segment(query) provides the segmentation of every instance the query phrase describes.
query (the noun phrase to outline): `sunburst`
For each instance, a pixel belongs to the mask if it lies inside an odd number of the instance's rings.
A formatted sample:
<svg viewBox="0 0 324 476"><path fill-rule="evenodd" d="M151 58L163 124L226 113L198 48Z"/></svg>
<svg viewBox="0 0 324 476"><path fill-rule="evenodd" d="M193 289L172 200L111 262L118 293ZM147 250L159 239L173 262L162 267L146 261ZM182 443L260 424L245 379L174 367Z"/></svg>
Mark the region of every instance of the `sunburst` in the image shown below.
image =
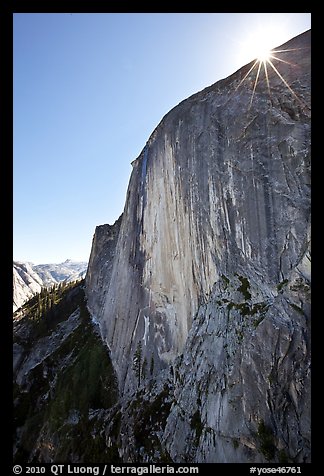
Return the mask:
<svg viewBox="0 0 324 476"><path fill-rule="evenodd" d="M255 73L256 72L249 106L249 110L251 108L262 69L263 69L266 80L269 96L271 101L271 93L270 82L269 78L268 67L272 68L272 69L289 90L292 95L296 98L303 107L310 108L295 92L292 88L287 81L279 71L274 64L273 60L288 64L292 66L296 66L296 65L283 59L278 56L282 53L294 51L304 49L302 48L293 48L289 49L276 49L270 50L266 49L262 49L258 52L257 57L254 61L251 67L235 89L235 92L242 84L251 74L255 69Z"/></svg>

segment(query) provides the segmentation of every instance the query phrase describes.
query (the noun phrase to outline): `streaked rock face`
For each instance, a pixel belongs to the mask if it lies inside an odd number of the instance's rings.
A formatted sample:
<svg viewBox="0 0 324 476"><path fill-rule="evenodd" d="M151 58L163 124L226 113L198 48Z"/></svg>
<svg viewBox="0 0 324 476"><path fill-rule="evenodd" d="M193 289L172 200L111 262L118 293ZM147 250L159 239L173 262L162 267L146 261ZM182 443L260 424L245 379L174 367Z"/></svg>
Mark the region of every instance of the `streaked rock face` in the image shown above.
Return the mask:
<svg viewBox="0 0 324 476"><path fill-rule="evenodd" d="M159 440L174 461L221 462L239 462L293 459L300 462L309 460L310 420L309 370L310 190L310 32L306 32L277 49L286 51L275 54L280 60L272 59L275 70L268 65L267 78L262 69L256 86L257 65L252 71L251 64L180 103L164 117L149 139L140 156L134 162L110 278L102 288L99 307L92 299L89 307L99 320L102 334L108 345L124 400L137 389L138 381L132 362L141 342L141 361L154 362L150 377L162 381L168 368L172 369L174 402ZM124 438L125 455L131 460L132 455ZM87 296L93 292L89 280ZM143 376L141 386L150 379ZM100 273L100 266L93 273Z"/></svg>

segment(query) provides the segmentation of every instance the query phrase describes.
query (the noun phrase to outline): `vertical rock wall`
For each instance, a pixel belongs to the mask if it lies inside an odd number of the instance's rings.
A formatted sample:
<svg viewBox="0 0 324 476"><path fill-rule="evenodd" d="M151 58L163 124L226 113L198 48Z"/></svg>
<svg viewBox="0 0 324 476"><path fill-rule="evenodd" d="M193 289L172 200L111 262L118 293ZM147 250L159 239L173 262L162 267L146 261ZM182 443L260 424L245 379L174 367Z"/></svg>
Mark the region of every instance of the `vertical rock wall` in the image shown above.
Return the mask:
<svg viewBox="0 0 324 476"><path fill-rule="evenodd" d="M102 335L109 347L118 378L122 399L135 393L139 384L133 363L136 354L145 368L152 362L150 374L142 375L142 386L151 379L163 380L167 368L172 369L174 399L163 432L158 435L160 443L174 461L230 462L279 460L308 461L310 452L310 392L309 292L310 278L310 31L279 47L266 72L262 68L256 82L258 66L247 65L232 75L185 100L167 114L152 134L140 155L134 162L116 248L111 264L111 277L103 282L97 306L95 297L89 302L99 319ZM131 445L126 434L123 441L124 456L133 461ZM87 294L91 297L92 287L90 262Z"/></svg>

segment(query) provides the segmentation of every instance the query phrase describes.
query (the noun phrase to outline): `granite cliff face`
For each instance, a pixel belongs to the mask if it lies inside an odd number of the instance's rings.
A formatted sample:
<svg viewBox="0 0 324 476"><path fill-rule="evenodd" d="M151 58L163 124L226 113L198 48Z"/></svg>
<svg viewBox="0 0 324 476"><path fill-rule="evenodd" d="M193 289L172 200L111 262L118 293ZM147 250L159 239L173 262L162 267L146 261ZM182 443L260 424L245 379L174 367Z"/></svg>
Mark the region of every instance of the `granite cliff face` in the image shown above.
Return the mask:
<svg viewBox="0 0 324 476"><path fill-rule="evenodd" d="M229 77L188 98L169 112L153 132L139 157L134 162L116 248L113 254L102 240L100 253L111 257L112 261L103 265L96 259L97 231L87 277L88 309L99 321L102 336L107 343L118 378L119 389L124 408L124 426L134 424L134 432L123 431L120 453L125 461L148 461L158 454L167 454L171 461L221 462L310 461L310 82L310 30L279 47L266 71L262 67L256 84L258 66L247 65ZM157 430L143 417L142 426L155 444L153 448L136 439L136 416L129 403L134 396L148 406L161 399L167 409ZM103 267L109 266L109 277L105 281Z"/></svg>

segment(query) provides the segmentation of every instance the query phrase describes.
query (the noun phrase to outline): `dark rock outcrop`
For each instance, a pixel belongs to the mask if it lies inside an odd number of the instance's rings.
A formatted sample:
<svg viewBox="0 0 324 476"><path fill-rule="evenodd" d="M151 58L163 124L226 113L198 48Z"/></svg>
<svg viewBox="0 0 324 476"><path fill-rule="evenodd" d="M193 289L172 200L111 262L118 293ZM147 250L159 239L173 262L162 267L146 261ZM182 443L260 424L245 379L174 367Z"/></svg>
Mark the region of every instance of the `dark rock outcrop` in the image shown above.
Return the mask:
<svg viewBox="0 0 324 476"><path fill-rule="evenodd" d="M83 463L95 463L105 461L120 462L113 435L115 426L118 422L117 387L115 377L107 349L101 340L97 326L92 323L86 307L83 287L82 283L64 285L56 295L58 302L40 317L36 318L35 306L39 306L38 295L27 302L14 316L14 367L13 371L14 383L13 393L14 397L14 462L19 464L60 462ZM108 444L105 435L105 431L110 431ZM44 309L45 296L41 305Z"/></svg>

